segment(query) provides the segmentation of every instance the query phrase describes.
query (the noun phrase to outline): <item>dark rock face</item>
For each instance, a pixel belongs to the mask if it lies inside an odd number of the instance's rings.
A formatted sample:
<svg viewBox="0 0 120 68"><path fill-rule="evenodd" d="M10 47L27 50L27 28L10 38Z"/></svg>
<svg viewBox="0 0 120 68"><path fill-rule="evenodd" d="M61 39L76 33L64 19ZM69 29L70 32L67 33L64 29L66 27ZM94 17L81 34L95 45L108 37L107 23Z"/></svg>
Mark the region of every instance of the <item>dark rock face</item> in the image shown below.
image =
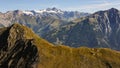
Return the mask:
<svg viewBox="0 0 120 68"><path fill-rule="evenodd" d="M0 29L0 68L35 68L37 67L38 57L38 51L36 46L32 43L33 39L28 39L23 37L24 35L24 31L23 29L21 33L20 31L22 30L19 28L22 28L18 25L14 25L9 28Z"/></svg>

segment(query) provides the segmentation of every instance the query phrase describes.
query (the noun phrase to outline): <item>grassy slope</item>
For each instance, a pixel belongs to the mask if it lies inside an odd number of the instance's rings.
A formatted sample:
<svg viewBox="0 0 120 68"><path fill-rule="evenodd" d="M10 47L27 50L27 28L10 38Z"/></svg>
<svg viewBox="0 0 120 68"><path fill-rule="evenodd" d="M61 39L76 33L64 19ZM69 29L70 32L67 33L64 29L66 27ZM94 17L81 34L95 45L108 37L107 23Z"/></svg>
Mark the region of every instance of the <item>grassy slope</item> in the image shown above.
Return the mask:
<svg viewBox="0 0 120 68"><path fill-rule="evenodd" d="M115 51L110 49L105 48L101 48L97 49L84 47L76 48L72 48L65 46L55 46L49 43L42 39L41 39L37 36L35 37L38 37L34 40L34 44L37 45L37 46L39 50L39 54L40 58L38 67L41 68L111 68L111 67L115 68L119 68L120 66L120 52Z"/></svg>
<svg viewBox="0 0 120 68"><path fill-rule="evenodd" d="M38 36L28 28L24 26L17 24L13 26L15 27L13 28L19 27L25 30L22 31L26 31L24 33L24 37L27 39L34 39L33 42L34 45L36 45L39 51L39 59L38 68L119 68L120 66L120 52L115 51L110 49L104 48L99 48L99 49L83 47L77 48L72 48L65 46L61 45L59 46L55 46L48 42L43 39L39 38L39 36Z"/></svg>
<svg viewBox="0 0 120 68"><path fill-rule="evenodd" d="M115 68L119 68L120 66L120 53L107 49L96 49L84 48L80 48L74 49L76 48L71 48L63 46L54 46L41 50L39 51L41 51L40 56L40 62L39 67L42 68L40 67L45 68L108 68L106 67L110 68L112 67Z"/></svg>

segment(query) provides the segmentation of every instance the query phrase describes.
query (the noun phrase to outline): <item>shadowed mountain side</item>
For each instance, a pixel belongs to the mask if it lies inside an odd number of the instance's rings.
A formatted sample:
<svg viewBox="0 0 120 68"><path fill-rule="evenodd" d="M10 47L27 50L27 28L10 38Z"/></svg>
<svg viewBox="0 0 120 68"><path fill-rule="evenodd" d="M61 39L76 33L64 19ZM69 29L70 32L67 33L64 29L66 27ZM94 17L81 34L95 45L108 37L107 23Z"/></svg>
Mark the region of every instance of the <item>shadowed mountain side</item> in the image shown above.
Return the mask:
<svg viewBox="0 0 120 68"><path fill-rule="evenodd" d="M33 33L32 30L26 27L19 24L15 24L10 27L4 28L2 28L0 30L0 68L34 68L34 67L36 68L39 60L39 56L38 49L34 43L33 44L34 40L36 40L38 36ZM40 39L42 40L38 39L43 43L48 43L43 41L45 40ZM48 44L47 46L49 46Z"/></svg>
<svg viewBox="0 0 120 68"><path fill-rule="evenodd" d="M10 27L0 29L0 68L119 68L120 66L120 52L115 51L110 49L102 48L90 48L84 47L76 48L72 48L65 46L61 45L55 46L36 35L32 30L25 26L19 24L15 24Z"/></svg>

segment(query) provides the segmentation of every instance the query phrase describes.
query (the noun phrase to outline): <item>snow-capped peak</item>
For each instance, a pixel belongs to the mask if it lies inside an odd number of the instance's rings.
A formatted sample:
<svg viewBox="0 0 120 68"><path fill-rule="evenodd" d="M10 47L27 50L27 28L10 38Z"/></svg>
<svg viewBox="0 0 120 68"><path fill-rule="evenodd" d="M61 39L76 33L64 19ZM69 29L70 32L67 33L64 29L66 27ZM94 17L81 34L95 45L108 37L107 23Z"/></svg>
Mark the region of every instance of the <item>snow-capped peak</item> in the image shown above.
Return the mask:
<svg viewBox="0 0 120 68"><path fill-rule="evenodd" d="M41 10L33 10L37 13L46 13L44 12L49 13L63 13L61 10L54 7L55 8L49 8Z"/></svg>
<svg viewBox="0 0 120 68"><path fill-rule="evenodd" d="M24 14L29 15L33 15L33 12L29 11L23 11Z"/></svg>
<svg viewBox="0 0 120 68"><path fill-rule="evenodd" d="M61 10L54 7L55 8L49 8L41 10L37 10L27 11L23 11L24 14L31 15L37 14L50 13L63 13L63 11L61 11Z"/></svg>
<svg viewBox="0 0 120 68"><path fill-rule="evenodd" d="M59 12L63 12L61 10L56 8L57 7L52 7L54 8L47 8L46 11L52 11Z"/></svg>

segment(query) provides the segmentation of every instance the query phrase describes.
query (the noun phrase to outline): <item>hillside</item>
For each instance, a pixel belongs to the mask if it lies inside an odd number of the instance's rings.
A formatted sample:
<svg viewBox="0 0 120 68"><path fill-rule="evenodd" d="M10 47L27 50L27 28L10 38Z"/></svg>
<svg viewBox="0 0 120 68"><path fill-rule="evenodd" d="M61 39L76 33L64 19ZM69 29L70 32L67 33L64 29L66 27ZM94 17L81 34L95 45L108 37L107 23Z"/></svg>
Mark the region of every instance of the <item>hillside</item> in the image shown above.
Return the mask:
<svg viewBox="0 0 120 68"><path fill-rule="evenodd" d="M55 46L52 44L46 41L35 34L34 33L32 30L25 26L19 24L15 24L9 27L3 28L0 29L0 68L119 68L120 66L120 52L113 50L105 48L86 48L88 47L73 48L62 45Z"/></svg>

